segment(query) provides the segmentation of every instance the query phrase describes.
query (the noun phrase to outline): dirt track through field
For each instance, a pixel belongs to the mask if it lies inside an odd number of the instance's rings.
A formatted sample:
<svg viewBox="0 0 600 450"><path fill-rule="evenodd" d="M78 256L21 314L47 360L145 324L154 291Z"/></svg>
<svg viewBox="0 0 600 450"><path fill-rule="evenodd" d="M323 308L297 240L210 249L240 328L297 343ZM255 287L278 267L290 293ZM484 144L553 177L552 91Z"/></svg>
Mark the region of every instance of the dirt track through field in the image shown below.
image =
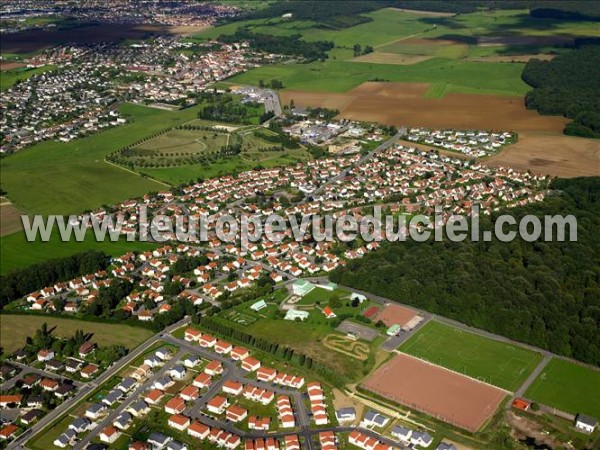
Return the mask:
<svg viewBox="0 0 600 450"><path fill-rule="evenodd" d="M367 82L345 93L328 93L285 90L280 93L283 104L293 99L297 106L325 107L340 110L340 117L399 126L423 126L433 128L478 129L516 131L521 136L518 143L505 149L487 161L494 165L505 165L522 170L531 170L537 173L566 177L600 175L600 141L563 136L562 131L568 120L557 116L543 116L532 110L525 109L523 97L480 94L449 93L442 98L426 98L425 94L431 86L427 83Z"/></svg>
<svg viewBox="0 0 600 450"><path fill-rule="evenodd" d="M411 408L428 414L441 420L472 432L479 430L493 415L504 398L506 394L503 390L420 360L405 354L399 354L369 377L363 385L368 390Z"/></svg>

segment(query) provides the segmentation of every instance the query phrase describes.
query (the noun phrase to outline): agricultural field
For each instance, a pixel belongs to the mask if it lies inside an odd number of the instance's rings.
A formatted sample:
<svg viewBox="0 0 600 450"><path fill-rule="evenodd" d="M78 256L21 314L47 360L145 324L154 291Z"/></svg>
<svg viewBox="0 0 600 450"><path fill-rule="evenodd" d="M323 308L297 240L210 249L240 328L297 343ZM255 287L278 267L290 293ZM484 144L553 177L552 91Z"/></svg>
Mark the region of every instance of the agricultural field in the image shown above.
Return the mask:
<svg viewBox="0 0 600 450"><path fill-rule="evenodd" d="M56 67L52 65L47 65L42 67L36 68L18 67L6 70L2 70L0 77L0 91L6 90L13 86L17 81L25 80L29 78L34 75L43 73L54 69Z"/></svg>
<svg viewBox="0 0 600 450"><path fill-rule="evenodd" d="M523 171L528 170L542 174L550 174L562 177L593 176L600 176L600 141L593 139L588 139L552 133L531 131L520 133L518 142L506 148L502 151L488 159L486 163L493 166L509 166Z"/></svg>
<svg viewBox="0 0 600 450"><path fill-rule="evenodd" d="M590 368L558 358L553 358L524 394L527 398L572 414L582 413L596 417L600 417L600 371L596 368Z"/></svg>
<svg viewBox="0 0 600 450"><path fill-rule="evenodd" d="M111 204L152 191L164 189L164 185L121 168L111 165L104 161L106 155L135 141L151 133L162 130L167 126L180 124L194 118L197 110L192 108L176 112L172 112L130 104L121 105L120 111L131 122L123 126L116 127L101 133L66 143L47 141L2 159L1 163L2 177L2 188L13 203L20 209L29 213L50 214L64 214L75 213L99 207L103 204ZM45 191L43 197L38 194L41 185Z"/></svg>
<svg viewBox="0 0 600 450"><path fill-rule="evenodd" d="M4 275L16 269L24 268L37 263L53 258L59 258L90 250L102 251L111 256L118 256L130 251L143 251L155 248L157 244L148 242L129 242L123 239L116 242L109 241L97 242L91 233L86 233L86 237L81 243L72 239L66 242L62 241L57 230L51 235L49 242L43 242L39 239L34 242L27 241L25 233L21 230L11 234L0 237L0 274Z"/></svg>
<svg viewBox="0 0 600 450"><path fill-rule="evenodd" d="M260 33L283 36L297 34L302 34L307 41L333 41L337 47L350 49L355 44L376 46L403 37L423 32L432 26L415 20L422 16L390 8L386 8L363 15L373 18L373 21L342 29L327 29L311 21L304 20L300 21L291 21L279 18L250 20L232 23L209 29L195 36L194 40L202 40L216 38L221 35L234 33L239 27L248 26L250 30L256 33Z"/></svg>
<svg viewBox="0 0 600 450"><path fill-rule="evenodd" d="M234 81L257 84L259 80L280 79L287 89L314 90L333 92L344 92L368 80L377 78L389 81L448 83L449 87L446 92L468 92L510 95L523 95L529 89L520 78L523 63L535 55L546 57L565 50L554 46L572 42L575 36L600 36L594 23L531 18L525 10L485 12L439 17L387 8L367 14L373 21L338 30L326 29L308 21L287 21L279 18L254 20L230 24L208 30L195 38L202 39L232 33L240 26L248 26L251 31L279 35L303 34L305 40L329 40L336 44L328 61L308 64L265 66L235 77ZM351 46L357 44L374 46L374 53L355 57ZM406 66L399 70L397 64Z"/></svg>
<svg viewBox="0 0 600 450"><path fill-rule="evenodd" d="M549 116L541 116L536 112L525 108L522 98L505 95L476 95L465 87L465 93L449 92L463 89L451 83L441 81L434 83L416 83L368 82L345 93L322 93L292 90L283 91L280 96L285 104L293 99L296 105L305 106L311 105L335 108L340 111L340 117L396 125L465 129L511 130L520 133L528 132L561 134L566 121L563 117ZM398 104L404 106L399 109Z"/></svg>
<svg viewBox="0 0 600 450"><path fill-rule="evenodd" d="M8 315L0 315L2 331L0 335L0 345L7 354L24 346L27 336L33 336L43 323L47 323L50 329L55 327L53 334L57 336L71 337L79 329L93 334L92 340L100 346L121 345L132 349L151 337L154 333L150 330L126 325L101 323L64 318L27 315Z"/></svg>
<svg viewBox="0 0 600 450"><path fill-rule="evenodd" d="M21 229L22 228L21 219L21 212L7 199L1 196L0 201L0 236L3 236L11 234Z"/></svg>
<svg viewBox="0 0 600 450"><path fill-rule="evenodd" d="M514 345L503 343L449 326L433 320L427 323L413 336L400 347L401 351L408 354L463 374L486 382L510 391L514 391L518 389L542 359L541 355L532 351Z"/></svg>
<svg viewBox="0 0 600 450"><path fill-rule="evenodd" d="M282 81L286 89L314 92L330 92L335 93L346 92L367 81L380 80L391 82L430 83L444 82L452 85L448 92L466 92L484 94L497 94L511 96L523 96L530 88L521 80L520 75L524 65L518 64L484 63L440 58L433 58L410 65L400 67L396 64L377 64L373 63L329 60L324 62L315 62L308 64L292 64L263 66L234 77L229 80L234 83L258 85L260 80L278 79Z"/></svg>

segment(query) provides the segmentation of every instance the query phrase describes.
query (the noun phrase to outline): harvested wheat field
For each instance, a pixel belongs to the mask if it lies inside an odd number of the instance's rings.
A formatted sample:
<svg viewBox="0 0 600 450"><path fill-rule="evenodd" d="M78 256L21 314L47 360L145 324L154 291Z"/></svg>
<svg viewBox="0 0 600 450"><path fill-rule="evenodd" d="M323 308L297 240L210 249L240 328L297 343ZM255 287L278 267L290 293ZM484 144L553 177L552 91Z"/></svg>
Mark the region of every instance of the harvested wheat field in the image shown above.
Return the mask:
<svg viewBox="0 0 600 450"><path fill-rule="evenodd" d="M573 137L560 134L527 132L520 134L518 142L486 160L486 164L496 166L501 165L523 170L531 169L535 173L556 175L562 177L593 176L600 176L600 140Z"/></svg>
<svg viewBox="0 0 600 450"><path fill-rule="evenodd" d="M522 97L479 94L448 93L442 98L424 98L431 85L427 83L407 83L367 82L345 93L340 94L330 93L315 93L299 91L282 91L281 96L285 104L292 98L298 106L319 106L339 109L341 117L382 123L392 125L421 126L463 129L475 128L495 130L511 130L519 132L530 131L552 131L561 132L566 122L565 118L550 116L541 116L537 112L525 109Z"/></svg>
<svg viewBox="0 0 600 450"><path fill-rule="evenodd" d="M382 64L411 65L430 59L432 56L424 55L410 55L394 53L376 52L365 54L352 59L353 62L360 62Z"/></svg>
<svg viewBox="0 0 600 450"><path fill-rule="evenodd" d="M297 106L319 106L340 110L340 117L401 126L420 126L439 128L505 130L519 132L519 142L487 160L490 164L511 166L521 170L532 170L538 173L566 177L600 175L600 141L589 139L564 136L562 131L568 120L557 116L541 116L536 111L525 109L523 97L480 94L447 93L443 98L425 98L426 94L431 86L429 83L409 83L367 82L345 93L321 93L285 90L280 93L283 103L293 100Z"/></svg>
<svg viewBox="0 0 600 450"><path fill-rule="evenodd" d="M363 385L367 389L377 394L411 408L428 414L438 419L472 432L478 431L492 416L506 395L505 391L495 387L472 379L459 374L423 361L405 354L399 354L369 377Z"/></svg>

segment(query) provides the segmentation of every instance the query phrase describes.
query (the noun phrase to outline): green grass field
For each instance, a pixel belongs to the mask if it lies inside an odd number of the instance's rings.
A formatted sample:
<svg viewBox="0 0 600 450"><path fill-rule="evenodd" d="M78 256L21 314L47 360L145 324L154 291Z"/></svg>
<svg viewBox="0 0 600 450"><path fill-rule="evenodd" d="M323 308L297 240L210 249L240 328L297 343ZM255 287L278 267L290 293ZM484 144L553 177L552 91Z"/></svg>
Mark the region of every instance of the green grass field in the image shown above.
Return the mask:
<svg viewBox="0 0 600 450"><path fill-rule="evenodd" d="M217 149L227 144L228 135L224 133L219 133L201 130L184 130L176 129L168 132L155 138L133 147L133 151L141 156L145 154L154 152L163 153L167 155L176 153L189 154L197 154L205 152L210 149Z"/></svg>
<svg viewBox="0 0 600 450"><path fill-rule="evenodd" d="M189 182L195 180L200 176L207 178L220 176L250 170L258 166L269 168L288 165L309 160L310 158L309 154L303 149L294 149L281 152L272 152L240 154L226 159L222 159L208 165L192 165L164 168L139 168L139 172L147 174L153 178L175 185Z"/></svg>
<svg viewBox="0 0 600 450"><path fill-rule="evenodd" d="M207 39L234 33L236 29L242 26L248 26L252 32L283 36L297 34L302 34L307 41L315 41L320 40L333 41L337 47L344 47L351 48L355 44L377 46L404 37L419 33L431 28L431 25L417 20L421 16L388 8L365 14L365 16L372 17L372 21L346 28L338 29L325 28L312 21L291 21L278 18L241 21L208 29L195 36L195 39ZM352 57L351 53L347 56Z"/></svg>
<svg viewBox="0 0 600 450"><path fill-rule="evenodd" d="M78 328L87 333L93 333L92 340L101 346L120 345L132 349L151 337L154 333L147 329L125 325L100 323L63 318L28 315L0 315L0 323L2 330L0 337L0 345L6 354L24 346L26 338L35 334L45 321L50 328L56 327L53 333L56 336L69 337L73 335Z"/></svg>
<svg viewBox="0 0 600 450"><path fill-rule="evenodd" d="M530 88L519 78L524 64L510 64L462 61L457 61L439 58L434 58L409 66L400 66L393 64L379 64L359 62L337 61L316 62L308 64L292 64L263 66L232 78L228 81L234 83L258 85L260 80L278 79L282 81L286 89L329 92L345 92L367 81L376 79L395 82L442 83L450 84L449 91L463 92L469 90L484 94L524 95Z"/></svg>
<svg viewBox="0 0 600 450"><path fill-rule="evenodd" d="M2 186L13 203L22 210L29 213L50 214L61 214L78 213L85 210L96 208L104 204L113 204L128 198L140 196L150 191L165 189L164 185L111 165L103 161L106 155L149 134L193 119L198 111L194 108L173 112L127 104L119 110L133 122L95 135L65 143L50 141L44 142L2 159L1 163L2 179Z"/></svg>
<svg viewBox="0 0 600 450"><path fill-rule="evenodd" d="M561 52L560 48L554 47L551 39L572 36L599 36L600 32L593 22L560 21L531 18L526 10L479 12L448 17L428 17L387 8L367 14L374 21L342 29L327 29L309 21L286 21L279 18L244 21L213 28L198 35L196 39L216 38L220 35L233 33L239 26L248 26L252 31L277 35L302 34L305 40L330 40L336 44L327 61L308 64L289 64L260 67L233 78L231 82L257 85L262 80L279 79L287 89L332 92L345 92L368 80L378 79L395 82L417 82L442 83L448 86L440 93L433 93L432 97L438 98L450 92L523 96L530 88L520 79L524 64L517 62L510 63L494 61L469 61L468 57L477 57ZM385 64L385 60L375 63L353 62L352 45L373 45L376 51L410 56L421 55L431 58L411 65ZM478 46L477 39L491 36L524 37L535 36L547 38L534 43ZM429 45L425 39L432 40Z"/></svg>
<svg viewBox="0 0 600 450"><path fill-rule="evenodd" d="M542 355L517 346L496 341L446 325L436 321L432 320L401 346L400 351L412 355L474 378L481 379L489 383L514 392L526 379L542 359Z"/></svg>
<svg viewBox="0 0 600 450"><path fill-rule="evenodd" d="M597 418L600 418L600 370L596 370L560 359L554 358L548 364L525 393L527 398L572 414L584 413Z"/></svg>
<svg viewBox="0 0 600 450"><path fill-rule="evenodd" d="M0 91L6 90L13 86L17 81L25 80L29 78L34 75L43 73L54 69L57 66L51 65L41 67L37 68L30 68L24 67L16 69L4 71L0 71Z"/></svg>
<svg viewBox="0 0 600 450"><path fill-rule="evenodd" d="M103 251L112 256L118 256L130 251L143 251L155 248L157 244L145 242L129 242L122 240L115 242L97 242L90 233L86 233L86 238L81 243L73 240L66 242L61 241L58 231L52 234L48 242L37 241L28 243L24 231L19 231L12 234L0 237L0 274L4 275L16 269L22 268L52 258L59 258L69 256L73 254L90 250Z"/></svg>

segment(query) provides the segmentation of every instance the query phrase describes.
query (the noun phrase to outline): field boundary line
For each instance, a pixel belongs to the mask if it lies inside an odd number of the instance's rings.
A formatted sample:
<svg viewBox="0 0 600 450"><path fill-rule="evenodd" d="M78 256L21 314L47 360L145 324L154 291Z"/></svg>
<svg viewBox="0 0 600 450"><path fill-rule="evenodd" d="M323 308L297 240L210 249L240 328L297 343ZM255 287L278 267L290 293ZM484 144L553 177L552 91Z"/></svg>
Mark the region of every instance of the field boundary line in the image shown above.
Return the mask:
<svg viewBox="0 0 600 450"><path fill-rule="evenodd" d="M445 367L434 363L425 359L414 356L403 352L399 350L394 351L398 354L404 355L409 357L420 361L432 366L440 368L451 373L459 375L481 384L495 388L503 392L508 395L514 395L514 392L510 391L506 389L492 384L478 379L468 375L459 372Z"/></svg>
<svg viewBox="0 0 600 450"><path fill-rule="evenodd" d="M117 164L111 162L104 159L103 161L108 164L115 167L125 171L131 173L140 177L142 177L143 176L139 173L121 166ZM144 177L152 181L165 186L171 188L172 186L164 182L154 179L156 178L148 177Z"/></svg>
<svg viewBox="0 0 600 450"><path fill-rule="evenodd" d="M419 35L424 34L429 31L431 31L428 29L426 30L396 39L386 42L372 47L375 49L394 43L400 41L412 38Z"/></svg>

